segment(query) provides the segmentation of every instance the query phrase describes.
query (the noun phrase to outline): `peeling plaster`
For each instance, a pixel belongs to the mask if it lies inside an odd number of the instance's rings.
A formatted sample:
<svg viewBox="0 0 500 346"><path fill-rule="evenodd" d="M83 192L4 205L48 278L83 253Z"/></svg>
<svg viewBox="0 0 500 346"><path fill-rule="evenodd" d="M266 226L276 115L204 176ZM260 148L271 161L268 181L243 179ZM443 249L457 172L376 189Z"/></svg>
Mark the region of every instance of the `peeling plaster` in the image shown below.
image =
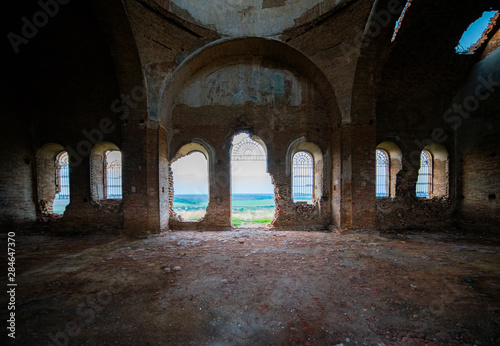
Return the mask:
<svg viewBox="0 0 500 346"><path fill-rule="evenodd" d="M195 80L183 90L176 101L176 104L183 104L192 107L200 107L212 105L229 106L242 105L249 101L261 105L266 105L285 104L291 106L299 106L302 102L302 85L292 73L285 70L267 68L257 65L233 65L221 68L209 74L204 78L198 78Z"/></svg>

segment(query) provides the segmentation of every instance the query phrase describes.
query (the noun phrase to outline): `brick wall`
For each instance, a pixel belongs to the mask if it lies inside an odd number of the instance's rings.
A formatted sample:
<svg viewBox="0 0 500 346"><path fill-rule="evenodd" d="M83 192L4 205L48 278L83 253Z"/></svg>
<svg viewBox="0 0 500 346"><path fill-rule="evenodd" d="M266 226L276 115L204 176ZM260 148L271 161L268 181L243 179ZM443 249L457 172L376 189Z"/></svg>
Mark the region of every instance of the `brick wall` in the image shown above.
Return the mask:
<svg viewBox="0 0 500 346"><path fill-rule="evenodd" d="M3 121L0 129L0 228L9 230L12 227L27 227L34 223L36 219L35 197L34 188L35 185L33 179L34 175L33 168L35 162L31 148L29 131L26 130L24 122L26 116L16 105L16 95L11 95L10 91L5 89L8 85L2 85L0 95L3 106Z"/></svg>
<svg viewBox="0 0 500 346"><path fill-rule="evenodd" d="M63 230L82 231L92 229L123 230L123 215L120 202L93 203L91 196L89 155L94 144L103 141L109 141L121 146L121 124L118 114L110 109L113 102L120 97L109 49L93 12L87 2L70 2L32 39L12 58L12 70L7 83L16 95L11 100L16 104L12 118L21 122L10 121L8 126L2 127L7 133L3 138L11 143L3 147L6 152L2 165L27 161L10 176L3 175L6 189L22 181L27 190L17 189L17 195L2 194L9 204L15 204L21 199L29 202L30 207L22 207L26 212L22 215L15 210L2 208L3 213L19 221L34 219L33 210L38 204L38 217L44 211L49 214L55 193L54 168L55 152L41 160L35 160L37 151L48 143L54 143L69 151L72 164L70 176L71 201L63 218L57 220L55 227L59 227ZM99 129L102 119L109 119L112 130L98 135L93 130ZM41 179L40 184L35 181L39 173L51 171ZM30 8L24 8L20 13L28 15ZM12 17L17 20L21 15ZM19 26L16 21L13 28Z"/></svg>
<svg viewBox="0 0 500 346"><path fill-rule="evenodd" d="M451 223L455 214L471 220L498 221L497 185L499 176L496 152L499 107L498 93L481 103L480 107L456 132L443 116L469 78L475 79L473 66L485 72L498 64L498 32L492 32L490 44L475 56L459 56L453 51L457 40L470 23L482 13L486 2L469 2L463 6L454 6L452 2L417 1L412 4L394 42L390 43L393 21L363 45L355 43L371 15L374 2L367 0L347 2L311 22L299 23L280 37L281 43L273 40L241 39L222 45L209 45L222 37L217 32L182 20L152 1L142 2L126 0L123 7L121 2L72 2L14 57L15 67L4 92L5 116L15 119L2 127L1 220L14 220L20 224L33 221L43 211L49 212L54 178L35 184L39 169L50 167L52 158L35 164L36 151L48 143L56 143L67 149L75 165L71 172L71 203L58 226L71 231L81 229L125 230L130 234L155 233L167 228L172 197L172 182L168 165L176 151L195 137L202 138L214 148L214 178L210 183L211 200L204 223L224 228L230 227L230 197L229 154L232 136L239 131L247 131L259 136L267 145L269 167L276 189L276 226L333 225L353 228L430 226ZM298 206L291 202L290 178L285 169L289 144L302 136L319 146L325 157L323 192L327 192L316 207ZM123 153L123 201L96 201L89 156L82 143L94 140L84 133L98 128L102 119L109 119L114 129L96 140L114 143ZM438 136L449 155L449 162L435 161L435 169L449 167L449 184L439 183L434 188L443 199L420 200L415 197L418 168L413 159L435 136L435 129L442 130ZM383 141L392 141L401 148L403 157L396 181L396 196L392 199L375 199L375 147ZM129 97L133 89L147 86L147 101L136 102ZM261 87L276 86L273 78L283 78L283 90L253 92ZM243 94L233 93L239 79L246 88ZM184 61L184 68L176 77L175 83L169 84L174 72ZM357 48L346 55L342 43L347 43ZM241 75L228 70L239 64L244 67ZM173 106L166 111L161 107L171 101ZM198 50L200 59L187 57ZM387 1L376 2L383 9ZM38 200L47 201L41 209Z"/></svg>
<svg viewBox="0 0 500 346"><path fill-rule="evenodd" d="M201 221L205 227L218 227L223 229L231 226L230 154L232 137L240 131L247 131L260 137L267 148L268 169L275 185L276 216L272 223L274 228L285 227L289 228L311 226L326 227L330 222L330 197L331 177L325 172L322 189L325 197L319 200L315 210L308 211L293 204L291 192L291 177L286 170L287 154L292 142L302 137L320 147L323 153L329 152L331 133L331 127L327 108L321 96L312 83L298 71L291 71L275 62L267 61L265 66L250 62L241 61L239 56L235 61L227 63L229 67L213 66L196 76L196 80L188 83L176 102L172 117L172 128L171 157L175 154L180 147L195 138L201 138L214 148L215 173L210 180L210 199L205 218ZM223 73L226 68L240 71L235 75L245 76L243 82L233 78L236 73ZM213 80L206 77L216 75L221 77ZM241 98L235 99L234 94Z"/></svg>
<svg viewBox="0 0 500 346"><path fill-rule="evenodd" d="M414 2L407 14L395 40L389 48L387 60L380 78L380 90L377 102L377 143L387 140L393 141L399 145L403 152L403 168L397 177L397 193L395 199L377 199L377 226L382 227L432 227L452 224L457 210L457 195L458 181L462 179L455 145L461 141L454 129L455 123L447 120L446 111L455 104L462 105L467 94L461 96L461 90L480 55L470 56L456 54L454 49L460 37L471 22L479 17L487 5L479 2L469 3L465 6L450 7L444 3L436 3ZM434 198L430 200L416 198L415 189L419 166L418 156L421 150L431 143L441 144L449 154L449 161L435 160L434 165L435 179ZM442 21L450 24L441 26ZM417 18L427 18L423 22Z"/></svg>
<svg viewBox="0 0 500 346"><path fill-rule="evenodd" d="M467 220L474 220L479 223L490 223L500 225L500 185L499 181L500 171L499 132L486 136L475 143L474 149L462 157L462 167L463 171L462 176L463 185L462 189L463 193L460 211L462 216Z"/></svg>
<svg viewBox="0 0 500 346"><path fill-rule="evenodd" d="M500 205L498 201L500 168L500 157L497 152L500 145L500 86L500 67L498 63L500 56L500 48L491 52L475 65L470 74L461 96L462 98L474 94L484 81L491 81L498 84L487 87L482 86L482 99L479 105L461 124L457 129L457 152L460 164L457 168L457 173L459 177L457 188L458 198L458 223L464 226L482 229L492 229L498 232L500 217Z"/></svg>

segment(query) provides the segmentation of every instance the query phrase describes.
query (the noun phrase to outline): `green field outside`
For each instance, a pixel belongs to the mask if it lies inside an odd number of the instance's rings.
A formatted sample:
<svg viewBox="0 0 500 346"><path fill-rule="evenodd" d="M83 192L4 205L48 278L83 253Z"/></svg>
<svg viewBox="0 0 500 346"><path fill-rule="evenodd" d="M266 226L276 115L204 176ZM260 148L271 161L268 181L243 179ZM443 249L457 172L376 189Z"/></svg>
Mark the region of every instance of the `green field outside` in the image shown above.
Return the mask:
<svg viewBox="0 0 500 346"><path fill-rule="evenodd" d="M232 221L235 226L241 226L247 224L260 224L264 225L270 223L274 216L274 195L234 195L232 199L232 206L233 212ZM198 220L204 216L206 208L208 204L208 196L204 195L179 195L174 198L173 208L176 213L182 216L184 220Z"/></svg>

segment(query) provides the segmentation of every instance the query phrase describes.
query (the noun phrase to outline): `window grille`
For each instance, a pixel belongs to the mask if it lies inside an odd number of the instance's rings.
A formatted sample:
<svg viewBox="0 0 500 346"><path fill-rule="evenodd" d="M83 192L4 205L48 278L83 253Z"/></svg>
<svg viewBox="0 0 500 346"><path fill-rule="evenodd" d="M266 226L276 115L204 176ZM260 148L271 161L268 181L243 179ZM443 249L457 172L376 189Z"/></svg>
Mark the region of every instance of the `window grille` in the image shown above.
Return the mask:
<svg viewBox="0 0 500 346"><path fill-rule="evenodd" d="M236 144L235 144L232 150L232 155L231 159L235 161L266 161L266 154L263 147L257 142L253 140L249 137L246 137Z"/></svg>
<svg viewBox="0 0 500 346"><path fill-rule="evenodd" d="M312 203L314 182L314 163L312 155L304 151L300 151L295 154L293 158L293 184L292 188L293 192L293 198L294 202L303 202Z"/></svg>
<svg viewBox="0 0 500 346"><path fill-rule="evenodd" d="M421 162L420 167L416 189L416 193L417 197L425 198L429 198L432 190L432 156L428 151L424 150L421 154Z"/></svg>
<svg viewBox="0 0 500 346"><path fill-rule="evenodd" d="M122 199L122 166L121 151L107 151L106 154L106 195L108 199Z"/></svg>
<svg viewBox="0 0 500 346"><path fill-rule="evenodd" d="M56 164L57 164L56 187L56 199L61 200L66 200L70 198L69 173L69 157L67 152L61 152L58 157Z"/></svg>
<svg viewBox="0 0 500 346"><path fill-rule="evenodd" d="M383 150L376 149L376 197L389 197L389 179L390 175L389 170L390 164L389 155Z"/></svg>

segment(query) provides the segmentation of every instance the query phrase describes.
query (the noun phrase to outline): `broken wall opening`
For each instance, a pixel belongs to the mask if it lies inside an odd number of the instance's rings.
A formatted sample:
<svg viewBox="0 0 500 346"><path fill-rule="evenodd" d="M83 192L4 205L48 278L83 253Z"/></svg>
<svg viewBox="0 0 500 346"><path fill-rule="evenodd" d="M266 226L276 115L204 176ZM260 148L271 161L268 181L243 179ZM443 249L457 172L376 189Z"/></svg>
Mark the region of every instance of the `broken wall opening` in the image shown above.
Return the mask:
<svg viewBox="0 0 500 346"><path fill-rule="evenodd" d="M186 155L178 158L171 164L173 183L173 206L172 204L173 217L178 219L178 221L199 221L204 218L207 209L209 197L209 177L208 160L204 153L198 150L193 150Z"/></svg>
<svg viewBox="0 0 500 346"><path fill-rule="evenodd" d="M498 11L494 10L484 11L482 15L476 20L470 24L461 37L455 49L456 53L461 54L473 54L487 39L489 32L494 28L495 24L498 19Z"/></svg>
<svg viewBox="0 0 500 346"><path fill-rule="evenodd" d="M243 132L235 135L233 138L231 152L231 189L232 221L234 226L238 226L251 224L264 226L270 223L274 217L275 211L275 206L274 187L267 169L267 152L264 142L256 136L251 136L247 133Z"/></svg>
<svg viewBox="0 0 500 346"><path fill-rule="evenodd" d="M209 45L187 58L168 82L162 104L160 119L169 130L169 157L173 158L177 149L195 138L201 138L213 148L212 164L214 171L210 178L210 197L207 213L202 223L188 226L194 228L223 230L232 229L231 148L234 134L245 131L255 134L266 143L267 169L272 176L274 188L274 215L271 227L284 229L297 228L297 208L291 196L291 177L286 168L292 159L288 154L289 145L299 137L313 138L316 145L321 149L315 169L322 178L318 180L314 203L319 206L313 216L301 212L300 227L324 228L332 221L331 212L334 207L340 223L340 137L336 138L336 146L331 146L332 130L331 121L339 122L341 114L331 85L317 66L299 52L284 44L273 40L253 38L226 39ZM332 149L337 155L335 173L332 175ZM169 226L189 227L172 221ZM336 178L337 186L332 187L332 177ZM331 199L333 188L336 202Z"/></svg>

